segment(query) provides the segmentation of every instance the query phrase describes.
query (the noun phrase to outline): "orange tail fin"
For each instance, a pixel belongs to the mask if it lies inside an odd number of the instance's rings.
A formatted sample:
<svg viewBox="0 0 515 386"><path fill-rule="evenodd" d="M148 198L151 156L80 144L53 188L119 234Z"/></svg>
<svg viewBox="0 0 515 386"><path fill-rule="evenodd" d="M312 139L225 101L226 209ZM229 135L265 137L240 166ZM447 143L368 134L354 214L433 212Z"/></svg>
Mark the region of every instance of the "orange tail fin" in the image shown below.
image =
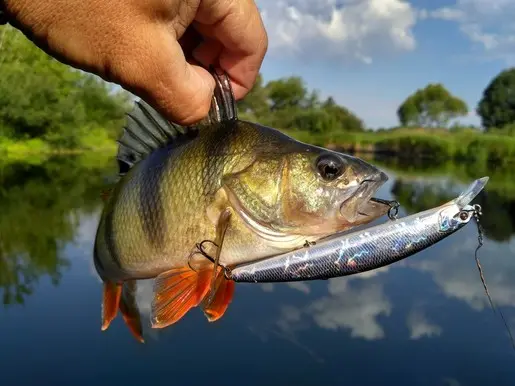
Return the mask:
<svg viewBox="0 0 515 386"><path fill-rule="evenodd" d="M213 322L219 319L223 316L232 300L235 288L235 282L226 278L222 269L220 269L217 275L215 286L211 291L215 292L210 296L206 296L202 305L202 308L209 322ZM212 301L208 302L211 297Z"/></svg>
<svg viewBox="0 0 515 386"><path fill-rule="evenodd" d="M154 297L152 305L151 318L152 328L162 328L170 325L176 322L180 319L192 308L198 306L209 290L210 279L213 268L211 264L207 264L196 271L192 270L189 266L170 270L161 274L155 279L154 290Z"/></svg>
<svg viewBox="0 0 515 386"><path fill-rule="evenodd" d="M112 321L116 317L119 307L122 290L122 286L123 285L106 281L103 285L103 294L102 317L102 331L106 330L109 326Z"/></svg>

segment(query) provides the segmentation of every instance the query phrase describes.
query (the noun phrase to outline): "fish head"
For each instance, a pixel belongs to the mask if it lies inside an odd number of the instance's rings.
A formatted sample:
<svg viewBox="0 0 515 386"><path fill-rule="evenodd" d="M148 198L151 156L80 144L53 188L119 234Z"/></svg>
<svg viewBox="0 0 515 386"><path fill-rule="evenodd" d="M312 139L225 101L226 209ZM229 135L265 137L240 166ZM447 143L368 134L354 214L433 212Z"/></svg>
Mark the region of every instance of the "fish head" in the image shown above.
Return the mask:
<svg viewBox="0 0 515 386"><path fill-rule="evenodd" d="M226 179L225 183L246 222L253 224L253 228L268 229L271 233L303 235L313 240L369 222L387 213L390 208L389 204L374 200L372 196L388 179L386 174L362 159L327 149L311 146L306 146L294 151L273 152L261 155L248 168Z"/></svg>
<svg viewBox="0 0 515 386"><path fill-rule="evenodd" d="M372 199L373 194L388 180L387 175L369 163L359 158L341 153L324 149L290 155L288 165L288 183L283 186L283 214L285 223L294 227L303 234L316 234L325 235L349 229L355 226L367 223L385 214L390 209L389 205Z"/></svg>

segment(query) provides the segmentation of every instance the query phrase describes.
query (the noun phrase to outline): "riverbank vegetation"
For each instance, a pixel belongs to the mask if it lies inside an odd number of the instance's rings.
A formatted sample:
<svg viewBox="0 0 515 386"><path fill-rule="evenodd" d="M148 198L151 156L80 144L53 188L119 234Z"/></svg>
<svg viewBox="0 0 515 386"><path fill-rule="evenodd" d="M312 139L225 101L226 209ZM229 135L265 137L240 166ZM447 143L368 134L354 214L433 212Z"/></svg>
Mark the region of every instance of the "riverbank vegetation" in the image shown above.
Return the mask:
<svg viewBox="0 0 515 386"><path fill-rule="evenodd" d="M0 150L12 157L22 157L28 154L59 152L74 150L113 150L124 120L124 114L130 106L130 94L116 88L94 76L65 65L53 59L36 47L23 35L12 27L0 27Z"/></svg>
<svg viewBox="0 0 515 386"><path fill-rule="evenodd" d="M322 98L317 90L308 90L302 78L295 76L271 80L265 83L260 75L248 96L237 104L240 117L280 129L303 141L350 152L394 155L406 158L427 158L507 165L515 161L515 105L513 98L515 91L515 69L507 69L496 76L486 87L476 110L481 119L482 127L464 126L457 123L460 118L468 114L470 109L463 100L454 95L441 84L429 84L409 95L397 110L399 127L379 128L367 127L361 118L331 97ZM0 28L0 153L12 159L45 157L46 154L105 150L112 154L116 147L116 140L123 127L126 113L131 107L133 95L96 77L65 65L53 59L36 47L14 28L7 26Z"/></svg>

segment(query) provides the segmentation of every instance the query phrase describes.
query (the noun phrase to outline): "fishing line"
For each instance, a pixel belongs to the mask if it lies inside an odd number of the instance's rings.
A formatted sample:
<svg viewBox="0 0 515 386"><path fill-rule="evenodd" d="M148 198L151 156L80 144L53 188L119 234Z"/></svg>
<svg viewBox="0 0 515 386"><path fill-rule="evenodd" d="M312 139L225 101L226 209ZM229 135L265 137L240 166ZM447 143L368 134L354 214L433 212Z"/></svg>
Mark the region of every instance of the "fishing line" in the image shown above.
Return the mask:
<svg viewBox="0 0 515 386"><path fill-rule="evenodd" d="M496 313L496 308L493 303L492 299L488 290L482 267L480 263L478 255L478 250L484 245L483 238L484 231L480 222L480 218L482 214L481 210L481 206L476 204L474 207L474 218L475 218L478 231L478 245L475 251L475 260L484 289L487 296L493 312ZM509 335L511 340L512 346L515 350L515 342L512 335L511 331L501 310L497 309L499 313Z"/></svg>

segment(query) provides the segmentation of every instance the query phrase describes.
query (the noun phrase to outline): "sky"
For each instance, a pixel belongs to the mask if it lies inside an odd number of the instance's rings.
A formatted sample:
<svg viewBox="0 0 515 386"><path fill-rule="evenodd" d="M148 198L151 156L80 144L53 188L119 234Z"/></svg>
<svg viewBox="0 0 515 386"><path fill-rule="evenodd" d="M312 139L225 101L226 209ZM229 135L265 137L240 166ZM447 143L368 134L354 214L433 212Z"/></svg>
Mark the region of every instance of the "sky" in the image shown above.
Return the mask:
<svg viewBox="0 0 515 386"><path fill-rule="evenodd" d="M260 71L265 81L293 75L302 77L310 90L317 89L322 97L333 96L337 102L357 114L369 128L389 127L398 125L396 110L407 96L430 83L441 82L453 94L463 99L469 107L469 115L459 121L465 124L480 125L475 109L486 86L499 72L515 64L515 0L260 0L256 0L268 33L269 48Z"/></svg>

